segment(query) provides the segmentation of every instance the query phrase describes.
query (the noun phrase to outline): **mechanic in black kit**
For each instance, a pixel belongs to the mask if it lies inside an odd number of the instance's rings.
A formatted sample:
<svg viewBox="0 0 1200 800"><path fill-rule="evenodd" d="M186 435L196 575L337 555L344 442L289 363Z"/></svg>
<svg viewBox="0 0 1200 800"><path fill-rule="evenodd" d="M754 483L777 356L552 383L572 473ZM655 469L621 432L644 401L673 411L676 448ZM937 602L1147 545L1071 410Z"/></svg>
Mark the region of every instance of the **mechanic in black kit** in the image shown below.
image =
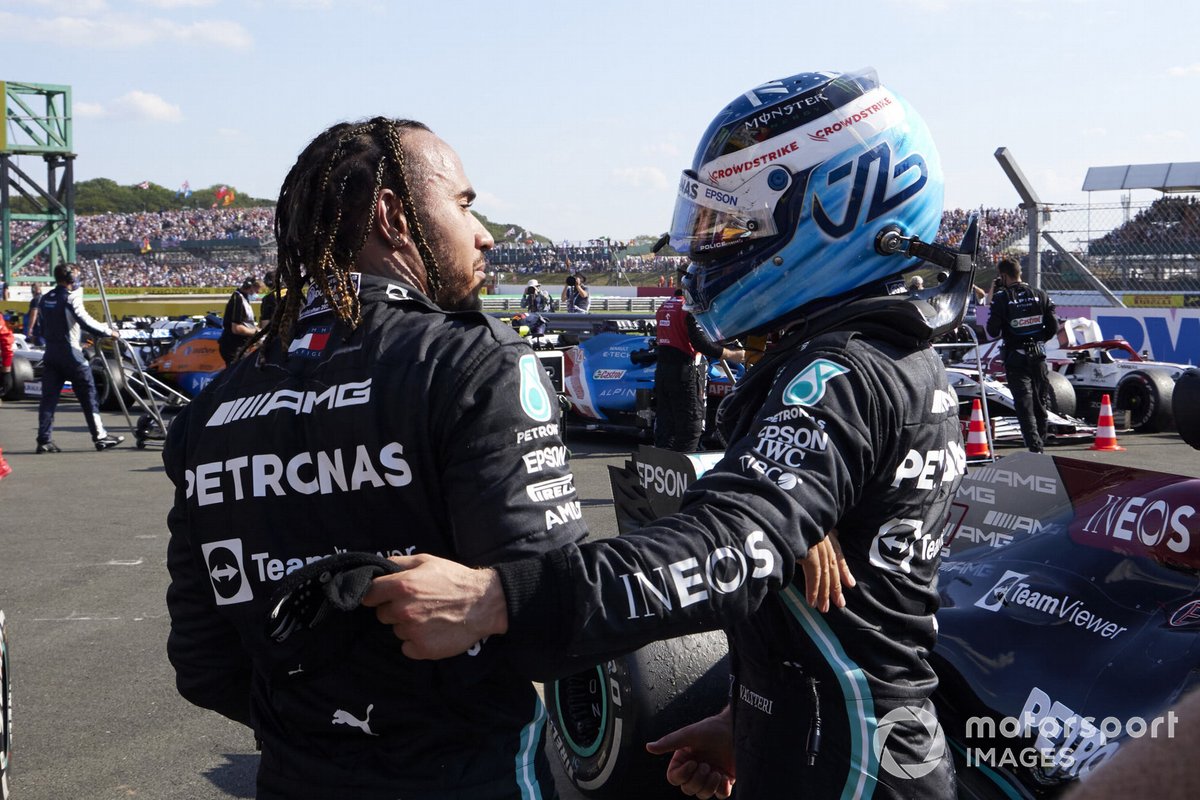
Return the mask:
<svg viewBox="0 0 1200 800"><path fill-rule="evenodd" d="M1059 327L1054 304L1043 290L1034 288L1021 280L1021 266L1014 258L1004 258L997 265L998 272L986 330L991 337L1003 337L1003 351L1007 383L1012 393L1019 424L1027 449L1036 453L1043 452L1048 430L1047 412L1050 405L1050 388L1044 343L1057 335Z"/></svg>
<svg viewBox="0 0 1200 800"><path fill-rule="evenodd" d="M751 89L730 103L711 123L680 183L670 243L692 261L683 288L699 325L718 343L769 330L785 332L720 407L719 422L730 446L718 465L688 487L678 512L632 534L569 545L548 555L476 570L423 554L397 559L402 571L377 578L365 600L394 631L411 657L434 658L459 653L484 634L581 658L720 626L729 634L734 675L727 709L648 745L653 752L673 754L666 778L690 795L728 797L735 781L740 798L953 798L954 768L930 699L938 680L926 657L936 641L936 575L949 508L966 465L954 394L930 339L955 324L926 298L905 292L904 276L918 266L904 248L941 258L947 251L913 243L934 241L942 215L942 174L935 146L925 125L907 103L868 72L804 73ZM941 296L962 313L973 273L958 260ZM839 571L829 531L835 530L856 587L828 592ZM809 578L814 554L819 556L816 593Z"/></svg>
<svg viewBox="0 0 1200 800"><path fill-rule="evenodd" d="M675 290L673 297L662 304L656 312L655 423L655 443L657 447L688 453L697 452L704 429L706 414L707 357L739 364L745 357L744 349L725 348L709 339L685 307L682 288Z"/></svg>
<svg viewBox="0 0 1200 800"><path fill-rule="evenodd" d="M84 306L82 288L77 288L78 268L76 264L62 264L54 268L55 288L42 296L39 306L41 332L45 342L36 450L38 454L57 453L62 451L52 438L54 419L64 383L69 380L83 412L96 450L101 451L116 447L125 437L109 435L104 426L98 409L97 394L90 364L82 351L81 331L85 330L96 337L116 337L119 332L90 317Z"/></svg>
<svg viewBox="0 0 1200 800"><path fill-rule="evenodd" d="M223 329L218 341L218 346L220 354L227 365L233 362L237 355L259 330L252 303L266 286L256 277L247 277L231 295L227 302L222 319Z"/></svg>
<svg viewBox="0 0 1200 800"><path fill-rule="evenodd" d="M327 555L433 553L477 566L518 559L576 542L585 535L551 384L530 347L505 325L481 312L480 290L493 240L471 210L475 193L454 150L418 122L379 118L331 127L306 146L283 183L277 209L279 312L257 341L259 349L222 372L171 424L163 458L175 490L168 555L171 630L167 648L182 696L252 728L263 743L257 790L259 798L556 798L545 750L545 709L532 686L491 642L480 642L460 658L440 663L406 659L396 638L368 609L276 643L264 628L276 594L298 567Z"/></svg>

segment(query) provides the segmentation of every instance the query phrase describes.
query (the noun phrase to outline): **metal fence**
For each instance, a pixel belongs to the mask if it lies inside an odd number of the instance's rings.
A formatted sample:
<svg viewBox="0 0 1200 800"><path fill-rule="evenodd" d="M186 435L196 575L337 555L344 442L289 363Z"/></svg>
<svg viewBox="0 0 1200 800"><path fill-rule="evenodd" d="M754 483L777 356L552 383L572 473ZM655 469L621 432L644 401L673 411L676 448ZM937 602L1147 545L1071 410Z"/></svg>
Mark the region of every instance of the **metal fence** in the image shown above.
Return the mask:
<svg viewBox="0 0 1200 800"><path fill-rule="evenodd" d="M1116 203L1080 205L1044 205L1038 218L1040 286L1049 291L1108 291L1111 302L1119 300L1126 305L1200 306L1200 196L1166 195L1152 202L1134 203L1127 200Z"/></svg>

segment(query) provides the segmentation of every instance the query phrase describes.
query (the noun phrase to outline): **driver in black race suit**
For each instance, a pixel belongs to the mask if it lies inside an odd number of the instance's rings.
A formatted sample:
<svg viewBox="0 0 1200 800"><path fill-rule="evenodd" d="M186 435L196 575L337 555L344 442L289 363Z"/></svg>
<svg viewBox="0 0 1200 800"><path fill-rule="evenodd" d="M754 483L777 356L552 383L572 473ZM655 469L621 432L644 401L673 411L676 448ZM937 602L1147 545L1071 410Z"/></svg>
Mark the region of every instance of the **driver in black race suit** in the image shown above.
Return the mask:
<svg viewBox="0 0 1200 800"><path fill-rule="evenodd" d="M474 571L424 554L398 559L404 571L376 579L366 600L395 631L409 656L435 658L459 652L482 635L501 634L514 644L547 646L580 658L717 626L729 631L734 672L728 709L649 745L654 752L674 752L667 778L690 795L728 797L735 780L740 798L946 798L955 796L954 767L930 701L937 679L926 658L936 639L936 575L950 504L965 467L955 396L929 339L940 330L931 300L905 294L904 274L917 264L883 245L893 236L933 241L942 215L942 179L938 155L924 123L907 103L866 73L803 73L751 89L721 111L701 140L692 167L681 176L671 246L692 258L685 285L689 308L715 342L773 330L786 333L720 408L720 424L730 446L717 466L688 488L679 511L631 535L572 545L541 557ZM806 603L797 562L828 546L834 529L856 584L824 615Z"/></svg>
<svg viewBox="0 0 1200 800"><path fill-rule="evenodd" d="M490 236L469 209L475 195L453 150L418 123L380 119L329 128L306 148L284 182L278 206L280 309L261 336L258 354L233 363L171 423L163 455L176 490L170 517L169 653L183 697L253 728L262 743L258 798L554 798L556 794L544 751L545 710L530 682L490 642L444 664L403 658L400 644L368 609L276 644L264 625L278 589L303 564L346 551L382 554L437 553L475 566L521 558L576 542L586 534L559 430L559 406L533 351L511 329L477 310Z"/></svg>

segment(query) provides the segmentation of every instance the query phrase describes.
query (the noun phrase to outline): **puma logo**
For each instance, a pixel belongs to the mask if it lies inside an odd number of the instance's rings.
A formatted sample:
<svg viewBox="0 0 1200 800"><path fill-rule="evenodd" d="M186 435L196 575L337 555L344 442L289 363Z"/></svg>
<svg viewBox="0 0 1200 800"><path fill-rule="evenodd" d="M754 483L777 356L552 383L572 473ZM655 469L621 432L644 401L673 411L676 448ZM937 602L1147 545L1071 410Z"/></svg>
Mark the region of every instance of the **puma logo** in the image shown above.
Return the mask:
<svg viewBox="0 0 1200 800"><path fill-rule="evenodd" d="M372 732L369 725L370 715L373 709L373 703L367 706L365 719L361 720L350 713L340 709L336 710L333 716L331 725L342 724L358 728L368 735L375 736L379 735Z"/></svg>

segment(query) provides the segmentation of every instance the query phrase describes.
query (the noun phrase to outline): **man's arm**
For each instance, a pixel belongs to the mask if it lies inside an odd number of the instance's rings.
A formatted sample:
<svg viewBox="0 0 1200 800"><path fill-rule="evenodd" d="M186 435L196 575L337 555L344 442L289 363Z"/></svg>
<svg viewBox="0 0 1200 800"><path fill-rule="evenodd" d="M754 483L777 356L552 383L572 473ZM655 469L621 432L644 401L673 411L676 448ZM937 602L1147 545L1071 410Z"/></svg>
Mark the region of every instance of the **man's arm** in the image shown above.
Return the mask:
<svg viewBox="0 0 1200 800"><path fill-rule="evenodd" d="M886 400L876 392L864 397L865 371L856 366L828 382L820 408L790 408L788 441L817 442L800 457L776 446L779 425L768 420L786 405L781 397L790 383L802 387L806 370L818 357L829 370L837 353L814 350L784 371L771 391L772 402L758 414L759 426L731 446L724 459L687 491L681 511L633 534L565 546L536 558L506 563L470 576L451 577L464 568L444 562L398 560L407 571L377 579L366 600L405 642L405 652L414 657L444 656L482 636L507 631L507 641L556 648L580 658L633 649L650 641L726 626L752 613L767 594L791 583L796 564L860 497L862 476L873 470L874 437ZM467 586L466 596L436 586ZM864 419L856 409L871 409L873 420Z"/></svg>
<svg viewBox="0 0 1200 800"><path fill-rule="evenodd" d="M68 310L82 327L94 336L101 337L115 337L119 335L118 331L91 317L84 307L82 288L68 293Z"/></svg>
<svg viewBox="0 0 1200 800"><path fill-rule="evenodd" d="M713 342L700 327L692 314L686 314L686 324L689 341L696 350L709 358L716 359L721 359L735 363L741 363L745 356L744 350L726 348Z"/></svg>

